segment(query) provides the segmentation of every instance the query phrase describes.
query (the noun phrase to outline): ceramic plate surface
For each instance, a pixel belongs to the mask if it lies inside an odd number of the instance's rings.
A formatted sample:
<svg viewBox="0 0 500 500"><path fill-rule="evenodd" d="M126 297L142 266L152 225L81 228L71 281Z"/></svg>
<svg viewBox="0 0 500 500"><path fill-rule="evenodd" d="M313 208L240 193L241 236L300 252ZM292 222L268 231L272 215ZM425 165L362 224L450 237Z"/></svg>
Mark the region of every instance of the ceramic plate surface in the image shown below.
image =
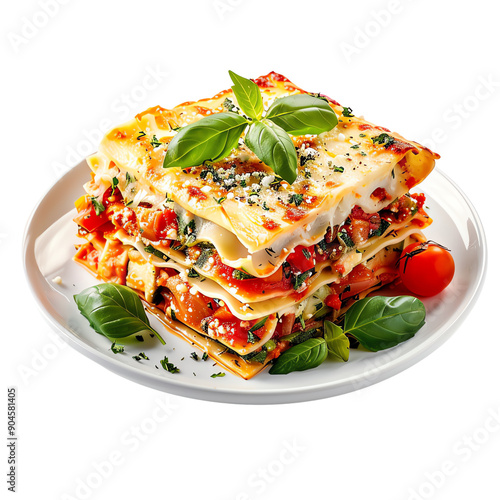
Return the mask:
<svg viewBox="0 0 500 500"><path fill-rule="evenodd" d="M81 162L54 185L36 207L26 229L24 245L25 270L33 293L43 313L57 332L72 346L90 358L116 373L131 380L169 393L206 400L233 403L265 404L299 402L334 396L356 390L378 382L396 374L416 363L441 345L458 327L471 308L480 291L486 264L486 248L483 230L476 212L464 195L444 174L436 170L416 189L426 193L428 211L434 222L425 232L427 237L451 249L456 265L456 273L452 284L438 296L424 300L427 311L427 322L415 337L391 349L375 353L353 350L347 364L328 360L319 367L309 371L292 373L285 376L269 375L267 370L247 382L228 372L225 377L211 378L211 374L225 370L210 361L195 361L189 356L196 348L173 334L169 334L155 318L151 319L152 326L160 332L166 341L166 346L162 346L156 339L146 338L144 342L124 341L126 354L113 354L110 349L110 341L92 330L86 319L81 317L72 296L98 281L72 260L74 245L80 241L76 236L76 224L72 222L74 201L83 194L82 186L89 178L89 170L85 162ZM166 355L181 370L178 374L171 374L162 369L159 361ZM151 360L135 361L131 356L144 351ZM57 276L62 277L62 285L52 281Z"/></svg>

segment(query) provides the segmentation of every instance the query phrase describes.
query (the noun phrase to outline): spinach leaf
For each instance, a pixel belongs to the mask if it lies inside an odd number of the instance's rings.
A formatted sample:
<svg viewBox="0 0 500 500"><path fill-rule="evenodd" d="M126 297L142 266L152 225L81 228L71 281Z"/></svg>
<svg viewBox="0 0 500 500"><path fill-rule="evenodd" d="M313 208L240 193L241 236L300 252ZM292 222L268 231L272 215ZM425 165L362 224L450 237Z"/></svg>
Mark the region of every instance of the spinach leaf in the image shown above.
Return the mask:
<svg viewBox="0 0 500 500"><path fill-rule="evenodd" d="M382 296L376 296L363 299L355 303L346 313L345 317L344 332L350 334L358 340L363 347L372 351L377 351L389 348L409 339L422 327L425 322L426 312L424 304L417 298L409 296L386 297Z"/></svg>
<svg viewBox="0 0 500 500"><path fill-rule="evenodd" d="M312 338L292 347L279 356L269 371L270 374L287 374L294 371L302 371L314 368L318 366L325 361L328 352L326 341L322 338Z"/></svg>
<svg viewBox="0 0 500 500"><path fill-rule="evenodd" d="M151 327L140 298L137 294L126 286L109 283L103 283L86 289L73 297L81 314L89 321L91 327L97 332L111 339L123 338L142 333L154 333L163 345L165 342L159 334Z"/></svg>

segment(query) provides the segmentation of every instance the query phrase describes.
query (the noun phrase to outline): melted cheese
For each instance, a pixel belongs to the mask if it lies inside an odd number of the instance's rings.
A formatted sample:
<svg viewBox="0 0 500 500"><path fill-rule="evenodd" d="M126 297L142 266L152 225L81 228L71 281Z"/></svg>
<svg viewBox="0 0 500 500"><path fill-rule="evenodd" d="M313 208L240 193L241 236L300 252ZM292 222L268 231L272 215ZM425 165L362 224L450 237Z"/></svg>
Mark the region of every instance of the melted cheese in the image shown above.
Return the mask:
<svg viewBox="0 0 500 500"><path fill-rule="evenodd" d="M97 179L109 185L113 177L119 178L120 188L134 208L142 201L160 207L168 194L181 209L195 215L198 239L215 245L224 263L232 267L241 268L258 277L270 276L296 245L309 245L319 242L328 226L340 224L357 204L367 213L378 212L429 174L438 155L414 142L408 141L395 133L389 133L394 142L387 146L374 143L372 138L389 131L356 117L343 117L341 107L332 101L331 106L339 118L339 124L332 130L316 136L293 138L301 153L310 159L300 166L297 180L291 185L284 182L278 191L268 187L275 173L244 147L214 165L217 180L210 174L203 179L199 175L203 168L195 166L189 172L178 168L163 169L163 160L168 143L175 134L174 128L187 125L210 114L224 112L222 104L226 98L234 100L232 90L226 90L209 99L184 104L168 110L157 106L137 115L135 119L108 132L100 145L98 153L89 158L89 164ZM305 92L282 76L271 73L257 80L267 107L277 98ZM376 188L383 188L389 196L382 200L372 195ZM302 195L303 200L298 207L290 202L294 195ZM165 144L155 148L150 144L154 135ZM270 259L267 248L279 250ZM259 191L258 197L250 197L251 191ZM240 184L245 179L246 187Z"/></svg>

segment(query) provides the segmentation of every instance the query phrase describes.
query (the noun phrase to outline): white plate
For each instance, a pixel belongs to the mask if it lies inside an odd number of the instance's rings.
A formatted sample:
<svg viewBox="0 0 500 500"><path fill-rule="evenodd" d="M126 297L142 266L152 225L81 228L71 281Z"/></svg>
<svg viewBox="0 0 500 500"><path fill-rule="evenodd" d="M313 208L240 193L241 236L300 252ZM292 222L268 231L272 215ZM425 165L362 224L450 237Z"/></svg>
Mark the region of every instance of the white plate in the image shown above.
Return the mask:
<svg viewBox="0 0 500 500"><path fill-rule="evenodd" d="M486 248L483 230L476 212L464 195L444 174L435 170L421 186L427 197L427 205L434 222L426 231L427 236L451 249L456 263L456 275L451 285L439 296L424 300L427 310L427 322L414 338L391 349L375 353L352 350L349 362L343 363L329 360L316 369L282 376L263 373L248 381L226 372L226 377L210 378L211 374L224 370L212 361L194 361L189 354L195 350L189 343L168 332L152 317L152 326L161 332L167 343L164 347L156 339L146 338L144 342L124 341L127 354L113 354L110 349L110 341L92 330L86 319L80 315L72 296L87 287L97 283L95 279L73 261L76 226L68 214L77 198L83 194L82 186L89 178L89 170L85 162L81 162L54 185L36 207L27 226L24 244L25 270L34 295L45 316L65 341L90 358L116 373L133 381L173 394L219 402L262 404L285 403L313 400L350 392L383 380L402 371L422 359L443 343L458 327L475 302L482 284L486 262ZM165 355L180 368L180 373L172 374L162 369L159 362ZM131 356L145 351L150 360L136 361ZM62 285L55 284L51 280L58 275L62 278Z"/></svg>

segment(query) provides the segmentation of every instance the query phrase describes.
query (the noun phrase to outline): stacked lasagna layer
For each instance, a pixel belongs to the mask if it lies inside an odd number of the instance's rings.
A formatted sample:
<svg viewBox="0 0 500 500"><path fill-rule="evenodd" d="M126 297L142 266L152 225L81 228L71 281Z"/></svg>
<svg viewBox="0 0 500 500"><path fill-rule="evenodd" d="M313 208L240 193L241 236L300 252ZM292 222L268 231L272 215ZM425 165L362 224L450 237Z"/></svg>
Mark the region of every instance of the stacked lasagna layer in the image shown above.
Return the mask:
<svg viewBox="0 0 500 500"><path fill-rule="evenodd" d="M340 120L335 128L319 135L292 137L297 151L298 177L292 185L280 179L243 144L223 161L185 168L163 169L164 154L178 129L211 114L226 112L237 104L231 89L210 99L186 103L171 110L152 107L129 122L110 131L102 141L98 153L88 158L92 178L85 186L87 194L77 200L79 234L85 241L78 249L75 258L103 280L127 285L140 293L146 303L165 313L165 320L226 368L249 379L290 346L297 335L320 336L323 319L336 320L354 301L398 278L396 262L409 239L424 239L420 231L431 222L423 209L424 196L407 193L430 173L437 155L417 144L356 117L334 101L328 101ZM277 98L304 92L276 72L256 79L267 107Z"/></svg>

